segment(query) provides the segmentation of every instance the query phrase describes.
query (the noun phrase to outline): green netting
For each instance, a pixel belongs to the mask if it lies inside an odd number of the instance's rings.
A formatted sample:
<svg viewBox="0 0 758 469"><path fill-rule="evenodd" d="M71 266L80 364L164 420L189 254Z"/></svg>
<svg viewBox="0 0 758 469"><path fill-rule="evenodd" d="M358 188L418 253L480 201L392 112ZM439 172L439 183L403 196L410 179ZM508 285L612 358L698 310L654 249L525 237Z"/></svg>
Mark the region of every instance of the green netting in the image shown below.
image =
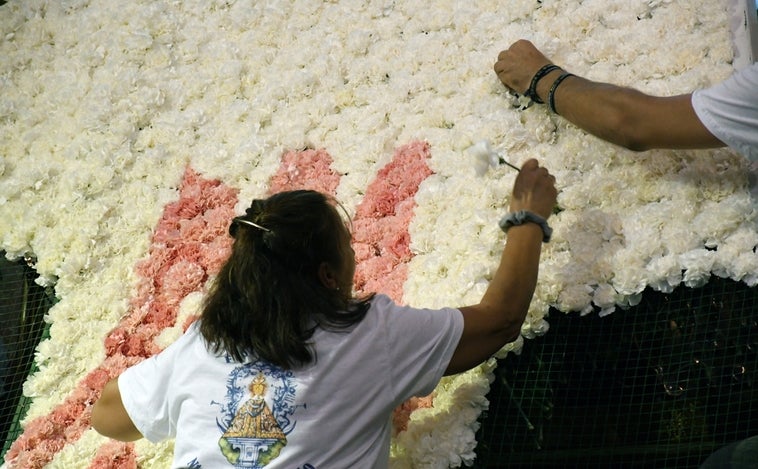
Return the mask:
<svg viewBox="0 0 758 469"><path fill-rule="evenodd" d="M714 277L706 287L695 289L681 287L669 294L646 290L640 305L600 318L596 313L584 316L550 311L550 331L543 337L526 341L523 352L500 360L489 396L491 408L481 417L477 467L545 467L697 467L714 449L758 433L758 288Z"/></svg>
<svg viewBox="0 0 758 469"><path fill-rule="evenodd" d="M0 461L10 445L21 433L19 421L24 415L29 404L28 399L22 396L22 386L33 366L34 350L41 339L45 330L44 316L54 301L52 293L34 283L37 273L24 262L10 262L5 259L4 253L0 252L0 328L0 438L4 441L0 455Z"/></svg>

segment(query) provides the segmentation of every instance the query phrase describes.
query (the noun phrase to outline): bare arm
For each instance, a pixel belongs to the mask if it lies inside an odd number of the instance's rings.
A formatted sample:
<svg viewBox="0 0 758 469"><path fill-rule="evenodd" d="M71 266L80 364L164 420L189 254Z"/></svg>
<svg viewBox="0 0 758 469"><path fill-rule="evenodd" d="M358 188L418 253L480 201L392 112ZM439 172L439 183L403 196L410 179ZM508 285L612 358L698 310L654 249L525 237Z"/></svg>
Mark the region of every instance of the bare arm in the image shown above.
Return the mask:
<svg viewBox="0 0 758 469"><path fill-rule="evenodd" d="M575 125L600 138L636 151L658 148L712 148L726 146L712 134L700 121L692 107L690 94L667 97L654 97L633 89L605 83L594 82L578 76L573 76L565 79L556 90L554 97L556 111ZM551 62L533 44L521 39L499 54L494 69L502 83L508 88L520 93L527 90L534 74L543 66ZM538 96L547 103L550 88L562 71L555 69L538 82L536 89Z"/></svg>
<svg viewBox="0 0 758 469"><path fill-rule="evenodd" d="M91 417L91 422L92 426L96 431L104 436L121 441L134 441L143 437L134 425L123 405L117 383L117 379L113 379L106 384L100 397L93 406Z"/></svg>
<svg viewBox="0 0 758 469"><path fill-rule="evenodd" d="M506 243L499 266L480 303L461 308L464 318L464 331L455 352L445 374L453 374L467 370L479 364L491 356L506 344L518 337L536 286L543 234L538 224L526 223L509 229ZM547 219L555 203L557 192L554 185L554 179L545 168L539 167L536 160L529 160L523 166L515 182L510 207L512 211L528 210Z"/></svg>

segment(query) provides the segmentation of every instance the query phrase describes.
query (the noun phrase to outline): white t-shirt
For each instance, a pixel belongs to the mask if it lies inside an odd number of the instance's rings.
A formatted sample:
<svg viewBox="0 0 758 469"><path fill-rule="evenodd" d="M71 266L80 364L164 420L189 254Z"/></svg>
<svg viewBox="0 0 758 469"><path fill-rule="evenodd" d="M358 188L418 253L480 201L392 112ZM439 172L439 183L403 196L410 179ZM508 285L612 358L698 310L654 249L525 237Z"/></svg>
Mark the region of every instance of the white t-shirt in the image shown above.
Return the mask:
<svg viewBox="0 0 758 469"><path fill-rule="evenodd" d="M749 159L758 161L758 63L754 63L735 73L725 81L709 88L692 92L692 104L695 111L701 121L714 136Z"/></svg>
<svg viewBox="0 0 758 469"><path fill-rule="evenodd" d="M376 295L364 319L349 332L333 332L317 329L313 336L317 362L304 368L288 371L259 360L242 364L209 353L196 325L163 352L128 369L119 377L118 384L124 406L135 425L146 438L152 441L175 437L174 468L219 468L230 467L308 469L362 467L384 468L388 466L392 411L409 397L431 394L442 376L456 348L463 329L463 317L458 309L429 310L398 306L385 295Z"/></svg>

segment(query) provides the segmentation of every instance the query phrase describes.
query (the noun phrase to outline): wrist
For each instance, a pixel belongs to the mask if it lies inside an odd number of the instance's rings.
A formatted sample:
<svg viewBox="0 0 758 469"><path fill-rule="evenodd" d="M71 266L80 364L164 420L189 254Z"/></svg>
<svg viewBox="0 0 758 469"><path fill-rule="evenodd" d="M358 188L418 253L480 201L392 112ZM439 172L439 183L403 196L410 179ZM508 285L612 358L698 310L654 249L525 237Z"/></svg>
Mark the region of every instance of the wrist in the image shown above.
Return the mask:
<svg viewBox="0 0 758 469"><path fill-rule="evenodd" d="M556 69L552 70L547 74L538 82L536 87L535 92L544 103L547 103L549 99L549 92L552 86L557 78L564 73L564 69Z"/></svg>
<svg viewBox="0 0 758 469"><path fill-rule="evenodd" d="M556 108L555 99L555 93L560 84L567 78L574 76L573 74L567 72L563 72L556 78L548 92L548 103L550 110L554 113L559 114Z"/></svg>
<svg viewBox="0 0 758 469"><path fill-rule="evenodd" d="M561 67L551 63L548 63L539 68L534 74L531 79L529 85L524 94L529 98L536 103L541 104L545 102L540 96L537 90L538 85L542 79L554 71L558 71L562 70Z"/></svg>
<svg viewBox="0 0 758 469"><path fill-rule="evenodd" d="M542 241L546 243L549 242L552 234L552 229L548 224L545 218L533 212L525 210L518 210L518 211L507 213L499 222L500 228L506 233L510 228L528 223L534 224L540 227L543 235Z"/></svg>

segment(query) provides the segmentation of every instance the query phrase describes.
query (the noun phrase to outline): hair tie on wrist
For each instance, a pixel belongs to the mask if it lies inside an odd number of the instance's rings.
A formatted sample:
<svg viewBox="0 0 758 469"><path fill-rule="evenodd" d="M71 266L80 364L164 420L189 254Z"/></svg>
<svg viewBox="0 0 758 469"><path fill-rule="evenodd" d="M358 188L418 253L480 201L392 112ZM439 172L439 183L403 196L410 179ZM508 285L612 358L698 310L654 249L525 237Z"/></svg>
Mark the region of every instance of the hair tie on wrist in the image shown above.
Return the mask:
<svg viewBox="0 0 758 469"><path fill-rule="evenodd" d="M545 76L552 71L558 69L562 68L554 64L547 64L542 67L536 72L531 81L528 89L526 90L525 95L533 101L539 104L545 103L539 97L536 90L537 85L540 80Z"/></svg>
<svg viewBox="0 0 758 469"><path fill-rule="evenodd" d="M548 99L550 110L554 113L558 114L555 105L555 92L558 87L561 83L563 81L567 78L574 75L568 72L564 72L555 80L550 89L548 95Z"/></svg>
<svg viewBox="0 0 758 469"><path fill-rule="evenodd" d="M553 229L548 224L546 219L532 212L524 210L521 210L509 213L502 218L499 222L500 228L505 232L507 232L509 228L527 223L535 223L542 229L543 235L543 242L546 243L550 241Z"/></svg>

